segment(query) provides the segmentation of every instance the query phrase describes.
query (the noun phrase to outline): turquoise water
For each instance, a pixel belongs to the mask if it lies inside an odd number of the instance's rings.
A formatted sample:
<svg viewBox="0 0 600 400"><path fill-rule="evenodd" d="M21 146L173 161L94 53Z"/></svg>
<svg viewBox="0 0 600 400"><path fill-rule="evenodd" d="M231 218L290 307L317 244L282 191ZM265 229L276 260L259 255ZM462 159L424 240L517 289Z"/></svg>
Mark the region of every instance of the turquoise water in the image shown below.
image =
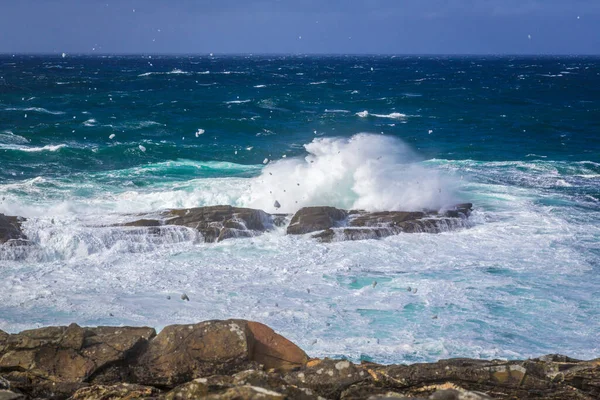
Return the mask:
<svg viewBox="0 0 600 400"><path fill-rule="evenodd" d="M22 254L0 247L0 329L11 331L47 324L145 324L155 326L217 318L241 317L265 322L298 343L312 356L335 355L386 362L420 361L459 356L517 358L557 352L587 359L600 355L600 58L422 57L386 56L88 57L0 56L0 213L27 216L26 233L38 245ZM400 235L383 240L324 244L274 231L260 237L206 245L191 231L176 229L161 238L109 227L140 212L153 213L168 208L223 204L257 207L272 213L275 199L287 213L306 205L330 205L371 210L441 208L459 200L475 203L471 228L437 235ZM176 301L184 291L191 302Z"/></svg>

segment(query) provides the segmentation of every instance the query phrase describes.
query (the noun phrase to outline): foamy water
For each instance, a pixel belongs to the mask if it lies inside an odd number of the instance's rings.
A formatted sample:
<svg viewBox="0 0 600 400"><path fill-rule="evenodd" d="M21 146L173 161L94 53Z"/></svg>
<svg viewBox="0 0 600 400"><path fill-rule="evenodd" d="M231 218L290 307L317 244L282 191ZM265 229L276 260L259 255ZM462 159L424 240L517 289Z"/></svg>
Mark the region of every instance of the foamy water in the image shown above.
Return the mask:
<svg viewBox="0 0 600 400"><path fill-rule="evenodd" d="M11 67L0 67L4 81L0 122L0 213L27 217L23 227L34 245L26 248L0 246L0 329L11 332L51 324L162 326L218 318L247 318L266 323L304 348L312 356L337 356L394 363L438 360L451 357L520 358L558 352L584 360L600 356L600 204L597 121L593 118L600 110L597 58L573 58L331 57L131 57L98 58L69 56L55 69L56 59L31 56L10 57ZM205 244L194 230L175 226L161 228L159 235L142 228L117 228L113 224L154 216L163 209L225 204L275 211L275 200L289 213L309 204L373 210L439 209L462 201L475 205L467 227L439 234L402 234L380 240L319 243L306 236L287 236L283 227L256 237ZM179 300L185 292L191 301Z"/></svg>

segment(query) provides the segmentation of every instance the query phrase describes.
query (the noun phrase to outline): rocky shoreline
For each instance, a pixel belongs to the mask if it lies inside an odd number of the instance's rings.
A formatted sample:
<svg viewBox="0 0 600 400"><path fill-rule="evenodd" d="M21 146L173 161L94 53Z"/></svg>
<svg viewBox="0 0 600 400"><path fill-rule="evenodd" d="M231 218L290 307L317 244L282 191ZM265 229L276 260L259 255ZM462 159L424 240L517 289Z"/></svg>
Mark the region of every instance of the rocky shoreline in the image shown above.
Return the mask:
<svg viewBox="0 0 600 400"><path fill-rule="evenodd" d="M168 228L191 229L199 235L201 241L212 243L234 238L254 237L278 227L285 227L287 235L307 235L316 240L323 242L370 239L375 239L402 233L439 233L469 227L468 218L472 209L472 203L457 204L443 211L428 210L415 212L396 211L376 212L368 212L360 210L343 210L332 207L305 207L293 214L270 214L258 209L240 208L226 205L167 210L155 215L136 215L131 221L111 226L138 233L161 235L168 234ZM0 245L19 246L31 244L22 229L24 218L0 214Z"/></svg>
<svg viewBox="0 0 600 400"><path fill-rule="evenodd" d="M600 360L582 361L559 355L550 355L531 360L516 361L457 359L443 360L436 363L405 365L354 364L346 360L312 359L300 348L268 327L257 322L233 319L201 322L197 324L167 326L159 333L148 327L81 327L75 324L61 327L48 327L10 334L0 331L0 400L35 399L109 400L140 399L184 400L201 398L218 399L380 399L386 398L479 400L492 398L505 399L600 399Z"/></svg>

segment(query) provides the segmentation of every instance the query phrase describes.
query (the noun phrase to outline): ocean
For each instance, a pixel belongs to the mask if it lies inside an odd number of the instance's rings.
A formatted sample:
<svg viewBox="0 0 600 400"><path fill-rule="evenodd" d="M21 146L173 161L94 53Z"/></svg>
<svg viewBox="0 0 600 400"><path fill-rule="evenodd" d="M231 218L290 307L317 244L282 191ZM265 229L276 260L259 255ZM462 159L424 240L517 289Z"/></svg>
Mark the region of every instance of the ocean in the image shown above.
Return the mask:
<svg viewBox="0 0 600 400"><path fill-rule="evenodd" d="M146 325L155 327L213 319L244 318L265 323L303 348L311 356L332 356L386 363L431 361L453 357L522 359L554 352L585 359L600 357L600 57L311 56L54 56L4 55L0 57L0 213L25 217L24 231L34 244L24 251L0 245L0 329L10 332L47 325ZM256 237L206 244L191 229L175 229L168 235L127 234L113 225L139 215L170 209L226 204L274 211L275 200L287 214L312 204L373 211L437 209L461 202L474 203L468 228L437 234L402 234L379 240L320 243L306 236L287 236L283 227Z"/></svg>

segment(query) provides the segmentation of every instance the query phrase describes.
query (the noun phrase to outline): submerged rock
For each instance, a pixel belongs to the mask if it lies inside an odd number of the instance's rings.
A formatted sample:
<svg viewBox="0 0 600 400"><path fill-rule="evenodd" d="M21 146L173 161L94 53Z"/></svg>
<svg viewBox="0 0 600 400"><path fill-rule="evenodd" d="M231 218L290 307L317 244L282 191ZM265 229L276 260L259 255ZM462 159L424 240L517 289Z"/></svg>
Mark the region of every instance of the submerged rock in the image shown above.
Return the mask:
<svg viewBox="0 0 600 400"><path fill-rule="evenodd" d="M27 239L26 235L23 233L21 225L24 219L19 217L13 216L7 216L3 214L0 214L0 244L8 243L9 244L20 244L24 243Z"/></svg>

